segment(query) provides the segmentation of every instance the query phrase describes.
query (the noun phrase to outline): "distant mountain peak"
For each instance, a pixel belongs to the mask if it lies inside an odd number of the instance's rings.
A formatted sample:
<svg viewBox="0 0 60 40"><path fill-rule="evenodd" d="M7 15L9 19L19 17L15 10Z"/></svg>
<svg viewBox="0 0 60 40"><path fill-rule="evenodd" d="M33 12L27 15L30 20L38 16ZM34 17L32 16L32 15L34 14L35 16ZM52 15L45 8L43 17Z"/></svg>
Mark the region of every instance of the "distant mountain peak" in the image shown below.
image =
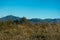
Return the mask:
<svg viewBox="0 0 60 40"><path fill-rule="evenodd" d="M15 17L17 16L9 15L7 16L5 17Z"/></svg>
<svg viewBox="0 0 60 40"><path fill-rule="evenodd" d="M2 17L0 20L8 20L9 18L13 20L19 20L21 18L11 15L7 15L9 16Z"/></svg>

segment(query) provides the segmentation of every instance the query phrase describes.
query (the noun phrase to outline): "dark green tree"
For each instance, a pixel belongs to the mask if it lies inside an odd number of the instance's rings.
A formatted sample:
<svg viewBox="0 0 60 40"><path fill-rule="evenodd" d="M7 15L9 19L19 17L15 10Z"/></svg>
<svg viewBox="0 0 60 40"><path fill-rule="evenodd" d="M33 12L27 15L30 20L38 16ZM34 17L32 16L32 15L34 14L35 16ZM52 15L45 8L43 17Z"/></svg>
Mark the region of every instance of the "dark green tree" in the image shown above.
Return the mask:
<svg viewBox="0 0 60 40"><path fill-rule="evenodd" d="M28 24L29 22L27 18L25 17L23 17L20 19L20 23L23 24Z"/></svg>

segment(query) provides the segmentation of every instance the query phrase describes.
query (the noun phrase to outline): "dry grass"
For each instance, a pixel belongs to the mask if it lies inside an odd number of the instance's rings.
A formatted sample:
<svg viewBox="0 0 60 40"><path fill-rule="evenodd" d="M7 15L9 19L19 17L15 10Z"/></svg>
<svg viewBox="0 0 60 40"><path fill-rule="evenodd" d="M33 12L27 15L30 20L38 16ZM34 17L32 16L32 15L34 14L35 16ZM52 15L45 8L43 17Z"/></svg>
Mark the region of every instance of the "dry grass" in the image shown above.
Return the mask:
<svg viewBox="0 0 60 40"><path fill-rule="evenodd" d="M60 24L52 24L52 25L48 23L47 25L45 24L39 24L35 25L37 24L31 25L33 24L25 25L27 24L23 25L19 24L15 24L7 25L8 24L4 25L0 25L0 40L60 40Z"/></svg>

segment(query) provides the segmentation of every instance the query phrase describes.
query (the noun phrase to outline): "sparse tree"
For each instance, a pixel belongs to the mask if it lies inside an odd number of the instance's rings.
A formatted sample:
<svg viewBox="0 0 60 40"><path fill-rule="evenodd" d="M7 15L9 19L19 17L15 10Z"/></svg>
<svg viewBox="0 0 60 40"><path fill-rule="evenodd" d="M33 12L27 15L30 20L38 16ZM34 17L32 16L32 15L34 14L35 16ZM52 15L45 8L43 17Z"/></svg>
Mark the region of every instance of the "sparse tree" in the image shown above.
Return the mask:
<svg viewBox="0 0 60 40"><path fill-rule="evenodd" d="M22 17L20 21L21 24L28 24L29 22L27 18L26 17Z"/></svg>

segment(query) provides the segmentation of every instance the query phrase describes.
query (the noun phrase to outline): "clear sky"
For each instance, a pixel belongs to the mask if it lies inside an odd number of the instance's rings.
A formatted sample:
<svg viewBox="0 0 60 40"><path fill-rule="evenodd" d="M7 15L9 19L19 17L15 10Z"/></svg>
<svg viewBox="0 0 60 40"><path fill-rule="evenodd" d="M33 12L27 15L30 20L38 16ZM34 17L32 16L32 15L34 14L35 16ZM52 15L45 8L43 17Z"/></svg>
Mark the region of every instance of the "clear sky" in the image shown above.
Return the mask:
<svg viewBox="0 0 60 40"><path fill-rule="evenodd" d="M60 0L0 0L0 18L8 15L12 15L20 17L23 17L24 16L28 18L60 18Z"/></svg>

